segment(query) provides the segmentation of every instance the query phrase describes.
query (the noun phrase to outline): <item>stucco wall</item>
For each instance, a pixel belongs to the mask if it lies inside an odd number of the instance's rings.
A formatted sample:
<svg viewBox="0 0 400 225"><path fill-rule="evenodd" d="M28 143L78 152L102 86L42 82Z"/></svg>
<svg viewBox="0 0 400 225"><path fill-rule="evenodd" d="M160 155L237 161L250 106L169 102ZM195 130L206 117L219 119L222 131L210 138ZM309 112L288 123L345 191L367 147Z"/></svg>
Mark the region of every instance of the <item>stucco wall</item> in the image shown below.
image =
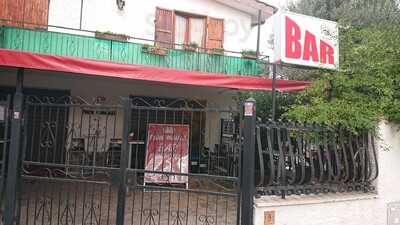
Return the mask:
<svg viewBox="0 0 400 225"><path fill-rule="evenodd" d="M388 218L388 210L391 210L391 213L400 215L400 210L391 207L388 209L387 204L400 201L400 127L395 125L382 122L379 127L380 129L380 139L377 144L380 174L377 183L377 194L337 194L302 197L298 196L290 197L286 200L275 198L265 198L256 200L254 223L256 225L264 225L264 211L275 211L275 221L274 225L375 225L396 224L400 224L400 216L398 219L394 218L389 223Z"/></svg>
<svg viewBox="0 0 400 225"><path fill-rule="evenodd" d="M168 9L172 9L204 15L219 18L225 19L224 48L228 50L239 51L248 47L256 48L255 42L250 46L245 45L250 35L251 27L251 16L248 14L221 4L211 0L158 0L136 1L127 1L124 10L118 10L115 0L83 0L82 11L82 25L81 29L95 31L108 31L125 34L136 37L154 40L154 23L156 6ZM80 29L80 24L81 0L50 0L49 13L49 25L57 25L71 28ZM54 28L50 30L60 30Z"/></svg>
<svg viewBox="0 0 400 225"><path fill-rule="evenodd" d="M261 25L260 36L260 53L263 55L269 56L272 63L274 61L273 58L273 50L274 30L274 26L273 28L274 22L275 14L266 20L264 24ZM256 26L255 28L251 30L251 32L247 41L248 45L252 43L257 43L258 32L258 28Z"/></svg>

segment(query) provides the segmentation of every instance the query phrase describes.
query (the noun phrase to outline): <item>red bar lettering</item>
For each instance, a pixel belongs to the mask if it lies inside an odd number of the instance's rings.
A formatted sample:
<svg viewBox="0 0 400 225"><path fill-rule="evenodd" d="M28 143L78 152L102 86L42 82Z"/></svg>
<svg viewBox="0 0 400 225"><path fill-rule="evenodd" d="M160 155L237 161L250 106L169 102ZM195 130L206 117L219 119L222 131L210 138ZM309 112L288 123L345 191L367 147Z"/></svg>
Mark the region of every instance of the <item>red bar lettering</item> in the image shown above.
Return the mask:
<svg viewBox="0 0 400 225"><path fill-rule="evenodd" d="M328 59L328 63L333 65L334 63L334 48L327 43L321 40L320 43L320 62L324 64L326 64Z"/></svg>
<svg viewBox="0 0 400 225"><path fill-rule="evenodd" d="M285 25L286 29L286 57L291 58L297 59L301 57L301 43L299 42L301 38L301 31L299 26L292 20L288 17L286 17L286 21Z"/></svg>
<svg viewBox="0 0 400 225"><path fill-rule="evenodd" d="M319 61L318 52L316 41L316 36L311 33L307 31L306 30L305 35L304 48L303 59L309 61L311 56L312 60L312 61L317 62Z"/></svg>

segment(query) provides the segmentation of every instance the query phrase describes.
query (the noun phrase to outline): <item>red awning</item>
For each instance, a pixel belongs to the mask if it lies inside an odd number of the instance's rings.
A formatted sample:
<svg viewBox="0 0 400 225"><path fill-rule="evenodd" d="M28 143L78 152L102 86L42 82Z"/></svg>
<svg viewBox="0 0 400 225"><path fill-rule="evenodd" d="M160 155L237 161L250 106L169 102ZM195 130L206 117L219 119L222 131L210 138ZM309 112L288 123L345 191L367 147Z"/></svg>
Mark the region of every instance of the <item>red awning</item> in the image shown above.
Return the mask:
<svg viewBox="0 0 400 225"><path fill-rule="evenodd" d="M49 55L26 52L2 49L0 49L0 66L16 67L41 70L82 74L97 76L113 77L117 78L168 83L212 87L251 90L272 90L272 80L260 77L242 76L237 75L235 76L222 74L188 71L142 65L122 64L118 63L61 56ZM278 91L285 91L289 92L302 90L309 86L310 82L287 80L276 80L276 86Z"/></svg>

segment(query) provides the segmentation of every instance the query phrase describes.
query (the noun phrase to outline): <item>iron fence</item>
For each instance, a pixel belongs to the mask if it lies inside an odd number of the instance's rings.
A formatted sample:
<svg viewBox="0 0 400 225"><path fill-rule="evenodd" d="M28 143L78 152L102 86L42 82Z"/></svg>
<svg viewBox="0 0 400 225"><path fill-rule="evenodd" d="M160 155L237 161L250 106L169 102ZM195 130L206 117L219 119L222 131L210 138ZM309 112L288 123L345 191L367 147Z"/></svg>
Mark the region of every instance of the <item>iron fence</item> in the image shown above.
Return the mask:
<svg viewBox="0 0 400 225"><path fill-rule="evenodd" d="M236 115L235 109L211 109L200 101L180 99L159 99L133 96L115 105L106 105L98 99L88 101L78 97L66 97L58 98L30 96L25 99L25 119L23 137L23 155L20 185L16 187L18 191L17 224L132 224L144 225L167 224L226 224L239 224L240 214L240 148L235 147L240 138L232 139L231 148L220 146L220 140L212 137L219 134L208 125L214 116L229 119ZM150 131L151 124L188 126L188 154L184 155L173 140L171 147L164 146L160 148L162 158L152 158L153 164L148 158ZM228 165L221 160L221 156L228 157L235 165ZM158 162L170 162L171 166L157 167ZM153 182L147 178L158 176L162 181ZM172 168L172 160L182 161ZM176 178L181 182L168 182ZM236 135L236 130L231 131Z"/></svg>
<svg viewBox="0 0 400 225"><path fill-rule="evenodd" d="M127 176L127 186L129 190L126 206L130 213L130 217L125 217L125 224L240 224L240 181L238 172L240 167L240 139L236 129L230 131L235 135L228 144L221 139L213 140L213 137L218 137L220 128L213 130L212 124L219 123L219 117L231 120L238 115L236 110L231 108L211 108L207 106L206 102L182 99L154 98L139 96L131 96L130 101L131 116L129 126L130 133L133 138L129 159L136 158L135 162L128 163ZM163 146L158 150L161 156L158 162L177 160L176 165L157 165L156 159L139 156L144 150L140 143L146 143L147 151L150 151L151 125L178 125L182 127L188 126L188 155L182 154L180 147ZM153 175L166 181L163 185L151 182ZM173 184L168 180L186 180L186 184ZM157 134L167 140L166 135L167 130L162 130ZM188 158L189 165L185 165L181 162ZM225 160L231 160L231 165L224 163ZM138 159L145 159L147 162L138 162Z"/></svg>
<svg viewBox="0 0 400 225"><path fill-rule="evenodd" d="M116 118L122 114L122 107L118 105L102 105L95 101L88 101L78 97L63 97L59 98L49 97L27 96L25 100L25 117L23 143L23 156L21 176L21 188L18 194L19 205L17 214L17 224L115 224L115 213L117 209L116 203L118 198L119 164L112 164L120 158L108 150L109 141L122 131L116 124Z"/></svg>
<svg viewBox="0 0 400 225"><path fill-rule="evenodd" d="M258 178L257 189L259 193L267 195L277 195L282 196L294 194L313 194L333 192L341 192L362 191L367 192L375 190L373 181L378 177L378 169L376 152L374 142L374 136L366 131L361 132L357 135L342 128L330 129L326 126L322 125L278 122L271 122L264 124L259 124L257 128L258 166L257 172Z"/></svg>
<svg viewBox="0 0 400 225"><path fill-rule="evenodd" d="M244 116L235 108L210 108L205 101L131 96L113 104L105 104L104 99L98 98L89 101L79 97L56 97L30 96L23 98L20 92L11 102L10 97L2 99L0 110L0 133L3 141L1 166L2 184L6 183L5 223L10 224L112 224L151 225L162 224L185 225L251 224L254 187L254 162L258 161L256 172L257 183L256 188L259 194L284 196L292 194L302 194L355 191L374 191L374 181L378 175L378 166L373 135L365 131L356 135L342 128L331 129L323 125L276 122L258 123L256 127L255 103L252 99L246 100ZM19 124L23 117L21 137L9 138L9 130L14 131L8 124ZM10 151L7 163L10 169L5 174L7 149L20 149L12 143L21 143L21 151ZM18 106L11 111L11 105L23 102L24 110L20 115ZM257 158L253 152L255 146L258 150ZM12 200L11 195L16 195L16 202ZM156 147L157 140L163 142Z"/></svg>
<svg viewBox="0 0 400 225"><path fill-rule="evenodd" d="M10 142L10 112L11 100L11 96L1 96L0 99L0 205L4 205L4 194L6 177L7 159ZM0 218L3 219L3 208L0 208Z"/></svg>

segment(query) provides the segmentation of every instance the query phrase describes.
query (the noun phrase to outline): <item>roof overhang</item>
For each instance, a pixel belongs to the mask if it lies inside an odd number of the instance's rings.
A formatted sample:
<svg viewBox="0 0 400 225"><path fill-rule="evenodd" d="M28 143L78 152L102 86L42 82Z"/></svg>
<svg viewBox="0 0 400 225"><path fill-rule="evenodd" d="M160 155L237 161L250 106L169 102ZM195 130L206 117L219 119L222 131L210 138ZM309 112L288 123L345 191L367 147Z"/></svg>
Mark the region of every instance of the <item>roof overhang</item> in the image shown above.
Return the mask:
<svg viewBox="0 0 400 225"><path fill-rule="evenodd" d="M264 23L264 21L273 15L278 9L277 7L272 5L268 0L214 0L220 3L245 12L251 15L252 19L252 24L258 24L258 13L260 9L262 13L261 22Z"/></svg>
<svg viewBox="0 0 400 225"><path fill-rule="evenodd" d="M230 76L223 74L209 73L193 71L187 71L142 65L122 64L118 63L103 61L92 60L70 57L40 54L28 52L0 49L0 66L23 68L40 70L45 71L64 72L69 73L89 75L101 77L110 77L124 79L147 81L158 82L170 84L176 84L197 86L232 89L247 90L272 90L272 80L261 77L239 76L241 75ZM276 80L276 90L283 92L288 92L301 91L311 84L305 81L283 80Z"/></svg>

